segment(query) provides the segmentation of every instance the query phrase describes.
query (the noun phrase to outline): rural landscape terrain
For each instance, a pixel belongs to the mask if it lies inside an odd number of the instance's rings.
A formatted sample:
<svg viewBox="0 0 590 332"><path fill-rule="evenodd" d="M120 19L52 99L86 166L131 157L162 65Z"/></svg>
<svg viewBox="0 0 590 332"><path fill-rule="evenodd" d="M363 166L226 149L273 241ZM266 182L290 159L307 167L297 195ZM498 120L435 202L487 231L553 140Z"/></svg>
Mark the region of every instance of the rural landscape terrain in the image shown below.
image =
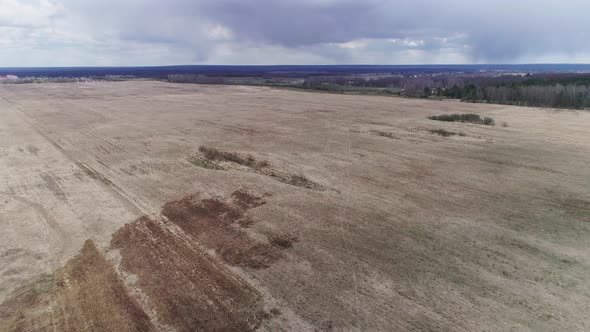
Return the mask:
<svg viewBox="0 0 590 332"><path fill-rule="evenodd" d="M471 103L443 99L337 94L258 86L182 84L151 80L0 85L0 331L513 331L590 331L590 117L589 111Z"/></svg>

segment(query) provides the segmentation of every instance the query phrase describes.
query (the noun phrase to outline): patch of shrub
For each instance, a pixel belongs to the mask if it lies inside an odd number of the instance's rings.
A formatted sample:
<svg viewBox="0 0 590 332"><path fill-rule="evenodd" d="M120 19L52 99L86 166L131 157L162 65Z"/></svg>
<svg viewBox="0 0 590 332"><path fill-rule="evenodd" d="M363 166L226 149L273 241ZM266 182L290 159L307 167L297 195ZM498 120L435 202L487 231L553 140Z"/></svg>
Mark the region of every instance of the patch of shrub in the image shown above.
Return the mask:
<svg viewBox="0 0 590 332"><path fill-rule="evenodd" d="M308 189L322 191L326 189L325 187L309 179L303 175L291 174L275 170L270 169L269 171L268 169L261 172L261 173L271 177L281 182L294 186L302 187Z"/></svg>
<svg viewBox="0 0 590 332"><path fill-rule="evenodd" d="M427 130L432 134L434 134L445 137L448 137L452 136L457 135L457 133L443 129L430 129L432 130Z"/></svg>
<svg viewBox="0 0 590 332"><path fill-rule="evenodd" d="M280 235L275 235L270 238L270 243L282 249L287 249L292 247L295 242L298 242L298 237L294 235L287 234L284 234Z"/></svg>
<svg viewBox="0 0 590 332"><path fill-rule="evenodd" d="M250 155L245 158L234 152L226 152L218 150L214 148L209 148L204 146L200 146L199 150L207 160L211 160L232 162L252 168L263 168L269 166L269 163L266 161L257 161L254 157Z"/></svg>
<svg viewBox="0 0 590 332"><path fill-rule="evenodd" d="M289 184L296 186L302 187L311 188L315 187L316 184L312 181L306 178L305 176L301 175L292 175L288 181Z"/></svg>
<svg viewBox="0 0 590 332"><path fill-rule="evenodd" d="M495 123L494 119L493 119L489 117L484 117L483 122L484 125L493 126L495 125Z"/></svg>
<svg viewBox="0 0 590 332"><path fill-rule="evenodd" d="M489 117L485 117L482 119L480 115L472 113L464 113L462 114L456 113L454 114L445 114L437 116L429 116L428 119L432 120L448 122L453 122L470 123L488 125L496 125L493 119Z"/></svg>
<svg viewBox="0 0 590 332"><path fill-rule="evenodd" d="M374 134L382 137L386 137L392 139L400 139L397 137L392 133L381 131L373 130L372 133L374 133Z"/></svg>
<svg viewBox="0 0 590 332"><path fill-rule="evenodd" d="M208 160L197 155L193 155L188 158L188 161L192 163L194 165L198 167L215 170L224 170L224 168Z"/></svg>

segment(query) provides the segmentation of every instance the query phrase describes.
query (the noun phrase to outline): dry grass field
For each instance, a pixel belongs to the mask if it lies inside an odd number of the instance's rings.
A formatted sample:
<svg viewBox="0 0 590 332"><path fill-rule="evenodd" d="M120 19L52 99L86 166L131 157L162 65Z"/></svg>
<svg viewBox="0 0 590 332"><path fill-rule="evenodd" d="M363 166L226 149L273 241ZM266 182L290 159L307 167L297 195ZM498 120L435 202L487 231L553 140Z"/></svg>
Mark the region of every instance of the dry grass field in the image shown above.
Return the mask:
<svg viewBox="0 0 590 332"><path fill-rule="evenodd" d="M0 85L0 331L189 331L193 330L394 331L431 331L590 330L590 113L440 101L300 92L257 87L182 85L145 81L139 82ZM495 119L496 126L428 120L431 115L474 113Z"/></svg>

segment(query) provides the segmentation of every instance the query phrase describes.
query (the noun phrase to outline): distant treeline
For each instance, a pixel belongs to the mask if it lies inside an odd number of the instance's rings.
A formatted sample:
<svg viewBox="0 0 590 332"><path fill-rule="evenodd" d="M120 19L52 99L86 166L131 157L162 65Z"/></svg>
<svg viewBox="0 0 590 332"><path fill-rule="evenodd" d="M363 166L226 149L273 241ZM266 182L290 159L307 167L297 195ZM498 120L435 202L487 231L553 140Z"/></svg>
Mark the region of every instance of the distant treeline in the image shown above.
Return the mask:
<svg viewBox="0 0 590 332"><path fill-rule="evenodd" d="M132 67L74 67L0 68L0 76L11 75L16 75L20 77L70 77L68 78L115 76L131 76L137 78L166 79L168 75L181 74L203 75L210 77L219 77L304 78L314 76L337 76L371 74L433 73L450 72L476 72L481 70L494 71L502 70L531 72L554 71L568 72L575 71L590 70L590 65L553 64L555 65L267 65L188 65L166 66Z"/></svg>
<svg viewBox="0 0 590 332"><path fill-rule="evenodd" d="M168 81L174 83L185 83L206 84L227 84L226 79L222 77L211 77L202 75L192 74L172 74L168 76Z"/></svg>
<svg viewBox="0 0 590 332"><path fill-rule="evenodd" d="M275 86L307 89L340 93L391 95L426 98L438 97L460 99L467 102L495 103L528 106L580 109L590 109L590 74L564 73L500 73L494 72L450 73L428 73L404 74L311 76L304 79L288 77L277 74L273 77L224 77L199 74L171 74L167 76L168 81L176 83L219 84L237 84Z"/></svg>
<svg viewBox="0 0 590 332"><path fill-rule="evenodd" d="M353 88L363 91L372 89L381 93L427 98L434 96L460 99L464 101L497 103L530 106L582 109L590 109L590 74L560 73L518 74L511 74L493 75L489 73L474 73L459 75L453 73L442 74L400 75L367 78L363 77L309 77L302 84L303 88L345 93Z"/></svg>
<svg viewBox="0 0 590 332"><path fill-rule="evenodd" d="M443 96L451 98L459 98L464 101L483 102L529 106L581 109L590 109L590 86L570 84L565 85L561 84L553 85L513 85L491 86L481 86L469 85L462 87L455 86L449 89L439 90L434 91L435 95Z"/></svg>

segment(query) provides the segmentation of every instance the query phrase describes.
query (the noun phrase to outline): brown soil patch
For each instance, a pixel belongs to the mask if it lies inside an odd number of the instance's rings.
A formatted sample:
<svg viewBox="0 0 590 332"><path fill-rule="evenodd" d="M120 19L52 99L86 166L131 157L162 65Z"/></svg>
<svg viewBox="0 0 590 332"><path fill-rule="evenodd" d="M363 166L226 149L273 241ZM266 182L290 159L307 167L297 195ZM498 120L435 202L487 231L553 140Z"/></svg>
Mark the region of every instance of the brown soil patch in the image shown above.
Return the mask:
<svg viewBox="0 0 590 332"><path fill-rule="evenodd" d="M239 206L243 210L245 210L257 207L267 203L261 197L255 196L247 192L242 190L238 190L231 194L235 204Z"/></svg>
<svg viewBox="0 0 590 332"><path fill-rule="evenodd" d="M0 331L38 331L42 330L65 331L151 331L155 330L149 319L137 302L130 297L123 284L118 278L114 268L99 252L92 241L88 240L78 256L69 261L64 267L56 271L53 275L45 276L33 283L16 290L11 297L0 306Z"/></svg>
<svg viewBox="0 0 590 332"><path fill-rule="evenodd" d="M282 257L281 250L291 246L273 241L261 242L250 238L241 228L254 224L254 220L246 215L247 210L266 204L263 198L244 191L235 191L227 202L216 199L200 199L195 195L166 204L162 213L171 220L151 219L145 216L119 229L113 236L111 246L120 250L122 270L138 278L138 282L132 287L138 287L141 293L147 296L147 305L152 307L160 321L182 331L253 331L272 315L263 310L263 298L259 292L204 251L201 245L213 249L227 262L234 265L262 268L267 267ZM80 254L54 273L15 291L11 298L0 305L0 331L31 331L46 330L69 331L152 331L156 329L138 302L132 297L112 266L89 239L85 244Z"/></svg>
<svg viewBox="0 0 590 332"><path fill-rule="evenodd" d="M257 269L269 267L273 263L282 257L282 252L267 242L260 242L252 238L238 226L251 226L253 221L245 215L247 210L265 204L261 197L257 197L243 191L237 191L232 194L232 199L226 202L216 199L201 199L195 195L188 196L180 200L167 203L161 213L202 244L214 250L228 263L238 266L245 266Z"/></svg>
<svg viewBox="0 0 590 332"><path fill-rule="evenodd" d="M261 295L245 281L233 274L206 254L191 241L187 241L170 230L173 226L164 221L158 221L143 217L134 222L125 226L114 234L111 245L120 250L122 257L122 268L139 277L139 286L149 299L162 321L181 331L254 331L267 316L262 309L263 304ZM215 216L223 210L222 206L212 202L206 202L201 206L195 206L194 210L199 210L201 214ZM189 212L178 211L179 216Z"/></svg>

